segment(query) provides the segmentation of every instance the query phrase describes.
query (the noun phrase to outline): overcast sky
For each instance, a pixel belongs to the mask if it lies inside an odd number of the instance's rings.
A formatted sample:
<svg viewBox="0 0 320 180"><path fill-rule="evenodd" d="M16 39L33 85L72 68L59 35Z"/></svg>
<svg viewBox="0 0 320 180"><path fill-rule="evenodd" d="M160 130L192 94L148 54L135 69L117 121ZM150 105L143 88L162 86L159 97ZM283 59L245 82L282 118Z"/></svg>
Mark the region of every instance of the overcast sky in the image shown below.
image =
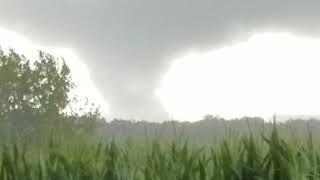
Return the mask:
<svg viewBox="0 0 320 180"><path fill-rule="evenodd" d="M319 37L320 27L319 21L320 15L320 1L316 0L160 0L154 1L148 0L17 0L0 0L0 26L22 34L36 42L43 45L60 47L70 47L74 49L88 67L95 84L110 105L110 111L117 116L161 120L169 116L155 95L155 90L159 87L162 77L167 71L172 60L189 50L202 50L217 49L224 46L247 40L254 33L262 31L285 31L294 33L300 36Z"/></svg>

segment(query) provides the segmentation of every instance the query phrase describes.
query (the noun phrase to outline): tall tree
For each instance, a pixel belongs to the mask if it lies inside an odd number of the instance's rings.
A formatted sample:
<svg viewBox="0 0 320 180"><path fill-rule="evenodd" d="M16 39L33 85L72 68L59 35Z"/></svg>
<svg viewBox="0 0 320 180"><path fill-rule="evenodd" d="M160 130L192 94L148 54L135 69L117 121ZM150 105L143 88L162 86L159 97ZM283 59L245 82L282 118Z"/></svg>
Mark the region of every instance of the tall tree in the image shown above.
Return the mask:
<svg viewBox="0 0 320 180"><path fill-rule="evenodd" d="M64 60L60 61L51 55L43 52L39 52L39 59L32 63L28 59L21 55L17 54L14 50L10 50L6 55L0 48L0 119L9 119L10 114L23 113L31 113L43 118L62 115L62 110L66 107L69 102L68 94L72 87L70 71Z"/></svg>

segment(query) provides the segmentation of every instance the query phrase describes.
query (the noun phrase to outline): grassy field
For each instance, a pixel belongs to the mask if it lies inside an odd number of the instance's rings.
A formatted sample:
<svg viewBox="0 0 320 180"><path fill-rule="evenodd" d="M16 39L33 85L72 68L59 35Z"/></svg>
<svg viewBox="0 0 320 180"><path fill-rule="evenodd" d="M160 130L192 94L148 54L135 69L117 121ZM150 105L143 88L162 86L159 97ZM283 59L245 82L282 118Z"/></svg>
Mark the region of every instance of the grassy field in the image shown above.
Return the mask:
<svg viewBox="0 0 320 180"><path fill-rule="evenodd" d="M320 179L320 151L319 144L313 140L312 135L298 138L292 135L284 135L275 127L271 133L261 133L257 135L242 135L230 130L222 141L216 144L201 146L183 141L146 140L138 143L129 140L118 144L116 140L110 140L101 143L80 138L65 138L57 136L51 136L47 142L38 145L18 144L5 145L1 150L0 163L0 180L7 180L130 180L291 180L311 180Z"/></svg>

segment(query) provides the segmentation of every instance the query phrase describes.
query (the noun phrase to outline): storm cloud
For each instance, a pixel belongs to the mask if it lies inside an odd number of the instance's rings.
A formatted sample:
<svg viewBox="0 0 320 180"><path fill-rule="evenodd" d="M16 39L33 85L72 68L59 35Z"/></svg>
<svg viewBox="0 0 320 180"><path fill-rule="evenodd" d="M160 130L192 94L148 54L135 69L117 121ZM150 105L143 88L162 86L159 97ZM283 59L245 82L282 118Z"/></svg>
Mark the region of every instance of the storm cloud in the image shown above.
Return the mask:
<svg viewBox="0 0 320 180"><path fill-rule="evenodd" d="M132 117L149 120L165 120L169 117L155 96L154 92L173 59L188 50L203 50L216 48L245 40L253 33L263 31L286 31L309 36L319 36L320 26L318 20L320 16L320 1L316 0L159 0L155 1L151 0L4 0L0 0L0 26L23 34L30 39L41 44L53 46L71 47L75 49L79 56L88 65L94 81L110 105L111 111L117 117Z"/></svg>

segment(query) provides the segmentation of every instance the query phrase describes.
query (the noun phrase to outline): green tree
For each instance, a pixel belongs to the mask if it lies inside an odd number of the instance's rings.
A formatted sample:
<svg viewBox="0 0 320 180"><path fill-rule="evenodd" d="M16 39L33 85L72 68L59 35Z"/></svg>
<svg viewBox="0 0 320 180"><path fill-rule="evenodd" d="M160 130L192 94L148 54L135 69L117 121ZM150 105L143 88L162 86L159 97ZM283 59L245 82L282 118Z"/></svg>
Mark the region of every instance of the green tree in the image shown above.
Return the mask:
<svg viewBox="0 0 320 180"><path fill-rule="evenodd" d="M52 116L61 116L65 108L69 102L68 94L72 87L70 71L64 60L60 61L51 55L43 52L39 52L39 59L32 63L22 55L17 54L12 48L6 55L1 48L0 50L0 119L9 119L10 114L24 113L22 114L30 113L39 117L44 118Z"/></svg>
<svg viewBox="0 0 320 180"><path fill-rule="evenodd" d="M20 140L25 140L29 141L31 139L37 141L41 137L45 137L54 131L60 133L72 133L82 129L87 133L93 133L98 124L104 122L104 119L100 117L100 113L99 108L87 100L85 104L75 111L68 112L68 108L72 109L72 105L79 106L78 102L69 97L71 89L74 88L69 68L63 59L58 59L51 55L40 51L37 60L31 61L24 56L17 53L12 49L6 54L0 47L0 137L5 136L7 141ZM74 99L77 99L77 95L75 95Z"/></svg>

